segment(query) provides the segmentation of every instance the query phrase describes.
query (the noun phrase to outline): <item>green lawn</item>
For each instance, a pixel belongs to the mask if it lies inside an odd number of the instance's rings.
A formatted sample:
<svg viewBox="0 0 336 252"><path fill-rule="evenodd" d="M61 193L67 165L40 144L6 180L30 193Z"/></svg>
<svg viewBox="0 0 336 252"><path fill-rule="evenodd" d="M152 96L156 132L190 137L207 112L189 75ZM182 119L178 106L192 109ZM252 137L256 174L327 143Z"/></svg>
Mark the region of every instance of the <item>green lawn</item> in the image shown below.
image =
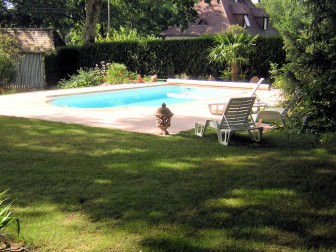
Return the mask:
<svg viewBox="0 0 336 252"><path fill-rule="evenodd" d="M161 137L144 134L27 119L0 117L0 191L10 188L8 196L15 199L12 215L20 218L25 245L32 251L228 251L336 251L336 147L331 143L322 146L316 138L289 136L284 130L265 133L263 142L259 144L251 142L246 134L235 136L230 147L219 145L214 132L203 138L196 137L191 130L172 137ZM6 232L14 233L14 226Z"/></svg>

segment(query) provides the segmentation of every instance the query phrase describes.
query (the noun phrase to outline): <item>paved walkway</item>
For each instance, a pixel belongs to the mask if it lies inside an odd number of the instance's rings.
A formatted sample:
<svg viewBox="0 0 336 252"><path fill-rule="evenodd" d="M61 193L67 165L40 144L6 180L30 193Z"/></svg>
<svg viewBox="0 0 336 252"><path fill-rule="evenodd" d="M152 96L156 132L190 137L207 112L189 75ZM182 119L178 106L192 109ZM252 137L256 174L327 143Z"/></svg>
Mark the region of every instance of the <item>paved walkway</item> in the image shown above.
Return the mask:
<svg viewBox="0 0 336 252"><path fill-rule="evenodd" d="M41 119L45 120L86 125L90 126L119 129L128 131L155 134L159 134L160 130L156 126L156 119L154 115L158 107L122 107L116 108L94 109L73 108L59 107L48 104L48 100L52 99L55 96L77 93L95 92L138 87L152 86L155 84L126 84L124 85L105 86L60 90L39 91L0 96L0 115ZM209 113L207 104L214 100L200 100L179 104L167 105L174 115L171 121L171 127L167 130L172 134L176 134L182 131L192 129L195 122L202 121L214 117ZM279 102L279 89L272 89L270 90L258 90L256 94L265 102L275 104ZM246 96L252 88L250 89L239 89L239 96ZM161 85L165 83L158 83L154 85ZM223 97L224 101L228 97Z"/></svg>

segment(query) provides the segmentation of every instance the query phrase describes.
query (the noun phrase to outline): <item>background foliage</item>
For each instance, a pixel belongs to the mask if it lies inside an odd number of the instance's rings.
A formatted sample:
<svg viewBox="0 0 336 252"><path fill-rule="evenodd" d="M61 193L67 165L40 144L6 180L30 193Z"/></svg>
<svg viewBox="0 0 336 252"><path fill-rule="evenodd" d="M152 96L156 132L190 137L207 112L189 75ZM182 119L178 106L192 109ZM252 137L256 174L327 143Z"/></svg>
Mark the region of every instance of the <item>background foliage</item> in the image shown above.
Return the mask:
<svg viewBox="0 0 336 252"><path fill-rule="evenodd" d="M232 25L223 33L217 34L214 38L216 46L210 49L209 57L210 61L224 63L223 66L225 66L223 73L224 79L227 75L233 80L231 81L236 81L242 78L238 78L238 74L242 74L240 70L244 66L248 65L249 61L249 57L248 56L249 52L253 50L254 43L259 35L251 36L246 29L238 25Z"/></svg>
<svg viewBox="0 0 336 252"><path fill-rule="evenodd" d="M118 31L123 28L136 29L141 36L159 36L160 32L175 24L179 25L186 26L188 20L194 20L196 17L196 12L193 8L195 0L178 0L174 1L166 0L130 0L126 1L110 0L73 0L69 1L59 0L32 0L28 1L20 0L0 0L0 23L2 27L21 28L55 28L64 39L72 30L72 36L75 28L85 32L85 19L92 11L88 2L95 4L99 11L92 12L92 15L96 18L100 28L97 32L104 38L108 32L107 22L108 18L108 1L110 5L110 29ZM96 27L95 22L91 26Z"/></svg>
<svg viewBox="0 0 336 252"><path fill-rule="evenodd" d="M213 38L201 38L190 40L167 40L131 41L89 44L82 46L66 47L60 48L53 54L47 56L45 60L46 68L46 76L48 85L54 85L61 79L75 73L81 67L93 67L101 61L121 63L126 65L128 70L144 75L151 75L158 74L159 78L165 78L184 73L192 77L205 77L210 74L218 78L222 74L223 68L221 64L215 63L209 63L208 57L210 48L214 47L214 42ZM259 37L256 41L256 45L250 55L250 65L244 69L247 77L255 75L267 77L270 69L270 62L278 63L281 66L285 61L285 55L282 46L282 41L281 37Z"/></svg>
<svg viewBox="0 0 336 252"><path fill-rule="evenodd" d="M274 23L280 31L284 39L284 46L288 63L282 67L278 79L286 80L288 90L299 90L305 98L302 101L303 113L309 116L310 120L310 128L315 131L336 131L336 116L334 112L336 108L336 36L335 32L336 28L336 6L334 0L297 0L293 1L281 0L263 0L262 4L271 15L275 21ZM280 16L279 10L285 10Z"/></svg>
<svg viewBox="0 0 336 252"><path fill-rule="evenodd" d="M17 43L14 39L9 36L5 34L0 33L0 88L6 88L11 84L13 84L16 72L16 68L18 63L20 59L19 48Z"/></svg>

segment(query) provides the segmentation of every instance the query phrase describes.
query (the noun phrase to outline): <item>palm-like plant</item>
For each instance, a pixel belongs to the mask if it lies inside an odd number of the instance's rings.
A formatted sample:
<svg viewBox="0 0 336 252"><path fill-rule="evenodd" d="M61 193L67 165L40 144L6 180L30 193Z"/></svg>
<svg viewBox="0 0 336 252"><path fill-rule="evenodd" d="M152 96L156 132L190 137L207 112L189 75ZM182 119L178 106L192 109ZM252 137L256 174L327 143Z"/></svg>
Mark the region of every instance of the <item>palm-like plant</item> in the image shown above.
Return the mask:
<svg viewBox="0 0 336 252"><path fill-rule="evenodd" d="M231 73L231 77L233 81L237 80L238 78L239 67L243 65L248 63L249 59L246 55L255 41L259 35L253 36L249 35L246 30L242 27L238 26L231 26L227 31L222 34L215 35L215 41L217 45L213 48L210 49L209 57L211 61L222 63L225 63L227 68L229 68Z"/></svg>
<svg viewBox="0 0 336 252"><path fill-rule="evenodd" d="M16 221L18 233L19 236L20 232L20 222L18 218L10 216L11 215L11 211L10 209L12 202L5 204L4 203L8 200L7 198L3 198L4 194L9 190L7 190L0 193L0 232L11 223L11 222Z"/></svg>

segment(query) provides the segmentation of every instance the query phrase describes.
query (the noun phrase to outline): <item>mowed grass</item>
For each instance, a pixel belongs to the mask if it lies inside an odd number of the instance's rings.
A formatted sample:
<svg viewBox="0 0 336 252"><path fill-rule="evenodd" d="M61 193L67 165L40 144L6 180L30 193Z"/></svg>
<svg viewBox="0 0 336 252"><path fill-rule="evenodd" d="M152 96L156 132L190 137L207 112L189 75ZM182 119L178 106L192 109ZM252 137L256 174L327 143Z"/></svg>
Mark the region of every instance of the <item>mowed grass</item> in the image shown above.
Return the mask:
<svg viewBox="0 0 336 252"><path fill-rule="evenodd" d="M20 218L25 245L31 251L308 251L336 251L336 147L332 144L323 147L315 137L292 137L282 130L265 133L263 144L252 143L246 134L235 136L230 147L219 145L214 132L203 138L194 136L192 130L170 137L164 137L36 120L7 117L0 117L0 191L10 188L8 195L14 200L12 215ZM15 234L14 225L6 232Z"/></svg>

